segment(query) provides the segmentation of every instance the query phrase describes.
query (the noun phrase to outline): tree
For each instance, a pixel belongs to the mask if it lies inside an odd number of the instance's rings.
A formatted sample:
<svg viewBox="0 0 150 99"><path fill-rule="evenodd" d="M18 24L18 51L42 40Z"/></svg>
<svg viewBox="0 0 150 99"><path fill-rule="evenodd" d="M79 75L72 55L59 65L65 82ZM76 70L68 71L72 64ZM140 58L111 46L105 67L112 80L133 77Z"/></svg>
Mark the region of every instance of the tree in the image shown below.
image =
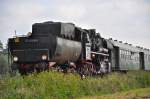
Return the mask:
<svg viewBox="0 0 150 99"><path fill-rule="evenodd" d="M3 45L0 39L0 51L4 50L3 49Z"/></svg>
<svg viewBox="0 0 150 99"><path fill-rule="evenodd" d="M6 74L4 73L8 72L9 68L8 66L7 57L9 55L5 54L4 54L3 50L4 52L3 47L3 45L1 41L0 42L0 76L2 74Z"/></svg>
<svg viewBox="0 0 150 99"><path fill-rule="evenodd" d="M2 54L0 54L0 74L4 74L9 71L7 70L9 69L7 63L7 62L4 55Z"/></svg>

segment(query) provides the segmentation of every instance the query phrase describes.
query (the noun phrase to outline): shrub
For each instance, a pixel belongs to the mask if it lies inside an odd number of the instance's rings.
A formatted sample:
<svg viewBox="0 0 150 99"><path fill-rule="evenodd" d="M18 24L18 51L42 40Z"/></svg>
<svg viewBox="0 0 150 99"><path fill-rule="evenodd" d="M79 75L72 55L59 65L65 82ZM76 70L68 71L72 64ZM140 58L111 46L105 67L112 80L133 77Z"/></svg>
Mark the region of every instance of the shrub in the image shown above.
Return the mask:
<svg viewBox="0 0 150 99"><path fill-rule="evenodd" d="M7 55L5 55L1 53L0 56L0 75L5 74L9 71L9 69L7 59Z"/></svg>
<svg viewBox="0 0 150 99"><path fill-rule="evenodd" d="M9 76L1 80L0 81L0 97L1 95L3 99L7 98L10 99L18 99L22 98L27 99L36 99L34 98L41 99L47 99L52 98L57 99L72 98L84 96L100 95L105 94L110 94L122 91L127 91L133 89L150 87L150 72L138 71L134 71L130 72L126 73L128 74L113 73L108 75L103 78L91 77L89 77L83 80L80 79L79 75L70 74L66 75L62 73L54 72L43 72L39 74L34 74L26 76L21 76L9 77Z"/></svg>

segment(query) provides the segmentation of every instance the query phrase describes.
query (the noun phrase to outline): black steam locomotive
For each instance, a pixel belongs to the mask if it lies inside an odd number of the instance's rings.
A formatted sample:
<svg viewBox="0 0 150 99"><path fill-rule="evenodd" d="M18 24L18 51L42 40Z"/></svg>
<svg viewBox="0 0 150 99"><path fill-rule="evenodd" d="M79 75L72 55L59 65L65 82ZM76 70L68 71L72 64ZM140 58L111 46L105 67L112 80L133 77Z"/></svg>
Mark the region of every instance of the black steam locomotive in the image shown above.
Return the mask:
<svg viewBox="0 0 150 99"><path fill-rule="evenodd" d="M71 70L83 75L96 75L101 74L108 73L112 71L116 71L137 70L150 70L150 53L149 49L144 49L140 47L135 47L129 44L125 44L119 41L115 41L111 39L105 39L100 36L100 33L96 33L94 29L83 29L78 27L71 23L54 22L48 21L50 22L38 23L33 24L32 29L32 33L29 32L27 36L17 36L8 40L8 47L9 53L11 57L12 62L11 64L12 70L19 70L20 74L25 74L36 71L39 72L45 70L49 70L53 68L61 69L62 71L66 71Z"/></svg>

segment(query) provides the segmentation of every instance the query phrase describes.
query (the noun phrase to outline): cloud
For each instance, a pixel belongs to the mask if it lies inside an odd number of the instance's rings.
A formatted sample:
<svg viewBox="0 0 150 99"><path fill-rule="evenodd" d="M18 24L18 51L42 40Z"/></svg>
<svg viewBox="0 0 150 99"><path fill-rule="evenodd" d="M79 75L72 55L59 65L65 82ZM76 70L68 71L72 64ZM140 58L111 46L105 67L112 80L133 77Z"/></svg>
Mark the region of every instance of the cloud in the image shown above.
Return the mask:
<svg viewBox="0 0 150 99"><path fill-rule="evenodd" d="M93 28L97 29L97 32L100 32L102 36L107 38L111 37L115 39L122 40L125 42L133 43L134 45L138 45L150 48L149 42L150 42L150 8L150 2L147 0L73 0L40 0L42 1L34 0L27 0L23 1L17 0L9 1L11 0L2 0L0 4L1 8L0 19L0 38L4 43L9 38L7 37L12 37L14 30L17 30L18 34L25 34L29 31L31 31L31 25L36 22L40 22L47 21L51 20L54 21L73 22L74 23L78 26L85 28Z"/></svg>
<svg viewBox="0 0 150 99"><path fill-rule="evenodd" d="M43 13L43 9L44 10L40 4L36 4L34 7L32 3L23 2L25 3L17 2L3 2L1 5L3 4L3 8L0 10L2 10L0 16L0 39L2 39L2 41L6 43L6 42L8 38L13 36L14 34L15 29L18 33L19 34L24 34L28 32L30 29L31 31L31 24L34 20L32 19L35 19L39 17L41 17L39 16Z"/></svg>

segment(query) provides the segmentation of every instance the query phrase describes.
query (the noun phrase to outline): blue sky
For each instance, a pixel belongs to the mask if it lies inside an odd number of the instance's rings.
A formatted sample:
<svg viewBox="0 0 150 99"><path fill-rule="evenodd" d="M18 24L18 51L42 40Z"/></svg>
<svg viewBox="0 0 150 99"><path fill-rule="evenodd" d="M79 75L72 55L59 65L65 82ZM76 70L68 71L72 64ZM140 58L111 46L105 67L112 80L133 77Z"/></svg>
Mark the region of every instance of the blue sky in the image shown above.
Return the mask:
<svg viewBox="0 0 150 99"><path fill-rule="evenodd" d="M13 36L15 34L14 31L16 30L18 35L24 35L28 32L31 31L31 27L33 23L38 22L50 21L54 21L71 22L83 28L95 28L101 35L102 36L106 38L111 38L130 43L136 46L142 46L148 48L150 48L150 0L1 0L0 3L0 39L4 43L6 43L8 38Z"/></svg>

